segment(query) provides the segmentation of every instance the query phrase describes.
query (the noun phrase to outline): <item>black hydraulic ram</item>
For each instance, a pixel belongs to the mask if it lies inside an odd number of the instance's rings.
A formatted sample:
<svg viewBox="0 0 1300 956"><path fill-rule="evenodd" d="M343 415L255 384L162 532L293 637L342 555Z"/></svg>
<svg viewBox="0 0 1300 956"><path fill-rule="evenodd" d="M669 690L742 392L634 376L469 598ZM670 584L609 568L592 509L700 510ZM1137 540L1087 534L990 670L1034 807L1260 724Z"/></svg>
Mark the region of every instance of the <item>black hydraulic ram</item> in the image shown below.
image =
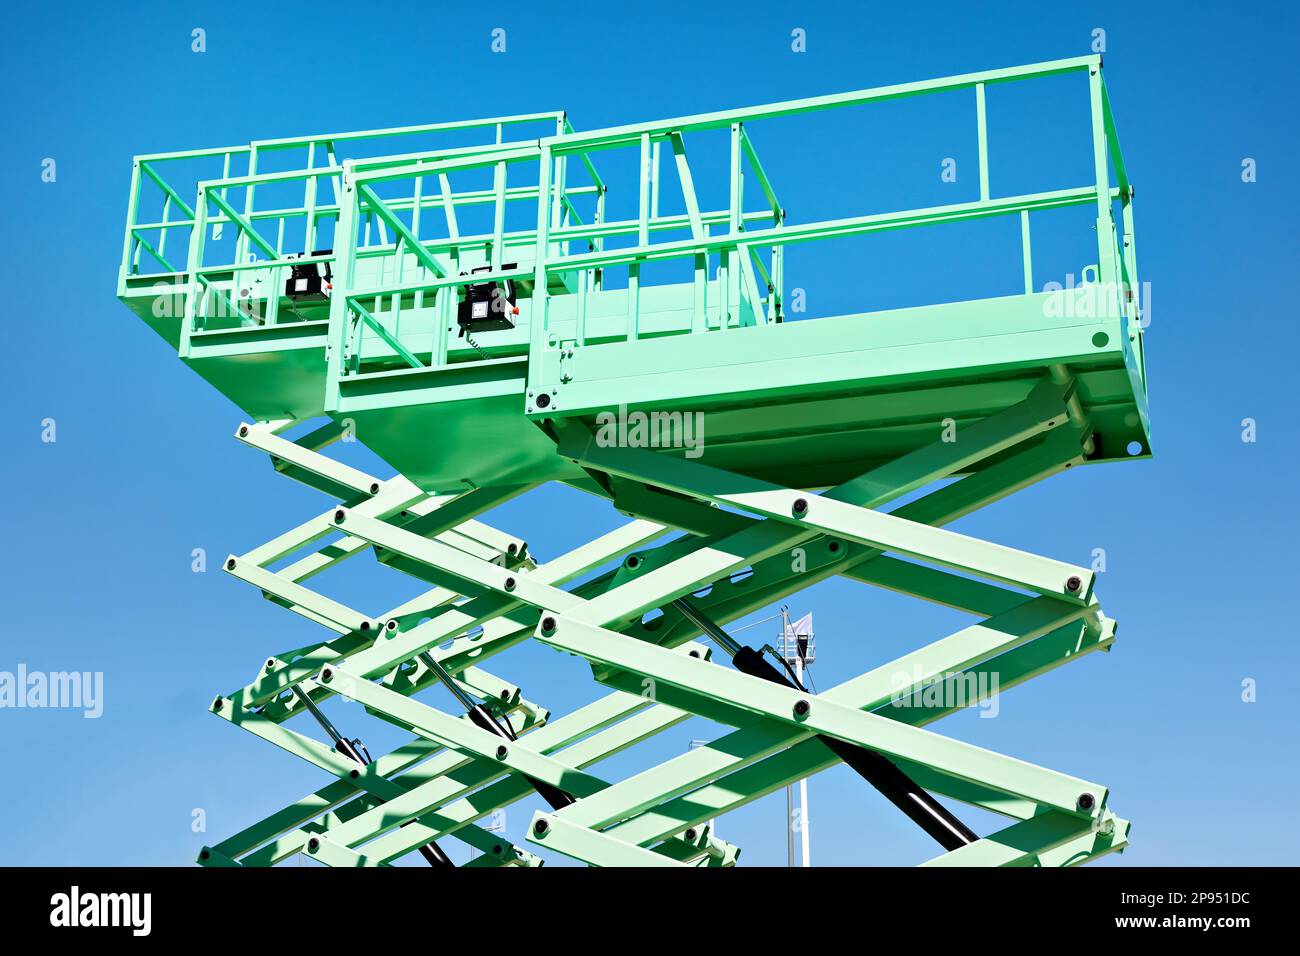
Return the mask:
<svg viewBox="0 0 1300 956"><path fill-rule="evenodd" d="M947 850L951 851L976 841L979 837L886 757L878 752L819 733L816 738L902 811ZM732 656L736 668L746 674L799 690L805 690L790 676L779 671L758 652L737 642L683 597L672 602L683 616Z"/></svg>
<svg viewBox="0 0 1300 956"><path fill-rule="evenodd" d="M418 655L419 659L451 692L465 709L470 719L475 725L512 743L518 738L508 727L502 725L485 706L471 698L433 656L426 651ZM546 782L524 775L525 779L553 809L559 810L574 803L575 799L569 794ZM504 744L498 750L498 757L504 758L506 748Z"/></svg>
<svg viewBox="0 0 1300 956"><path fill-rule="evenodd" d="M333 741L335 750L364 767L371 762L368 752L364 748L342 736L311 699L296 685L292 688L295 694ZM435 842L431 841L419 848L419 852L432 867L455 867L454 863ZM401 826L408 826L411 820Z"/></svg>

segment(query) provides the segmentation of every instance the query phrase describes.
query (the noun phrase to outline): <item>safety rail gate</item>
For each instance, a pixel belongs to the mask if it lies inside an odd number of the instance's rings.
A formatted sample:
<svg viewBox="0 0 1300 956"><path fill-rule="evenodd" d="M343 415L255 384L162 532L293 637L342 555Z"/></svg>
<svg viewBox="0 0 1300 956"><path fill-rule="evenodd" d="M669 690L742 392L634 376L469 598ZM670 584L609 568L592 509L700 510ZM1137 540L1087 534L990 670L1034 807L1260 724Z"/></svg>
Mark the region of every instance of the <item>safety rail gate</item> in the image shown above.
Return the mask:
<svg viewBox="0 0 1300 956"><path fill-rule="evenodd" d="M842 761L936 840L935 865L1075 865L1127 846L1128 823L1111 812L1107 786L990 751L927 729L957 709L926 695L937 684L982 680L1004 690L1113 643L1116 623L1100 611L1093 570L959 534L944 525L1075 465L1146 457L1151 452L1132 198L1099 57L1095 56L580 133L560 112L253 143L249 146L136 158L118 296L250 416L236 438L330 500L321 514L224 563L225 570L328 632L318 642L266 657L247 686L214 698L210 711L322 769L332 782L199 854L203 865L270 865L303 853L327 865L386 865L416 851L434 866L452 865L438 841L456 839L480 851L470 866L538 865L540 858L478 821L532 793L551 807L530 819L524 842L593 865L734 865L741 850L710 833L708 820ZM980 198L967 202L803 223L789 220L755 144L766 121L937 93L973 94ZM785 247L1007 216L1020 221L1022 293L793 322L786 303ZM973 624L819 694L726 631L726 624L835 574L970 613ZM1093 182L1004 197L991 194L986 91L1003 84L1077 75L1090 112ZM483 521L486 512L553 480L605 499L628 523L561 556L542 561L532 545ZM484 668L492 657L528 640L587 660L607 695L560 718ZM1096 258L1079 286L1035 291L1030 216L1073 206L1094 212ZM355 610L308 586L310 579L365 551L429 589L393 608ZM736 728L725 736L621 780L601 779L592 766L696 715ZM326 713L330 698L346 698L411 737L377 758ZM710 437L695 448L609 438L611 422L631 411L681 434L687 416L704 415ZM329 456L333 443L356 438L397 471L385 480ZM628 218L618 218L602 173L626 156L636 162ZM195 177L192 204L164 171L189 159L221 164L214 178ZM1010 818L1005 828L980 836L938 797ZM718 162L697 164L695 142L708 133L723 140ZM377 151L401 136L444 139L398 155ZM704 168L723 177L724 206L708 206ZM305 167L269 170L267 156L305 151ZM421 698L439 684L458 704L452 714ZM156 188L159 218L142 217L144 187ZM188 247L182 269L166 236L181 232Z"/></svg>

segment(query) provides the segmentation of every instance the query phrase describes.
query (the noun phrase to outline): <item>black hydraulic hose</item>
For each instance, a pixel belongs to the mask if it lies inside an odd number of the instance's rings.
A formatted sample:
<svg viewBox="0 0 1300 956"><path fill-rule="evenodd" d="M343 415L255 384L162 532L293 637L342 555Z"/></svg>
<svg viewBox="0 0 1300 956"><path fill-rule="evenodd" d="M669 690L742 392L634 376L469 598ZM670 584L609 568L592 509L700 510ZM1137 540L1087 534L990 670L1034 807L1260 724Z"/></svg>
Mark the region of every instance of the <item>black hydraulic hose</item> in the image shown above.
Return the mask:
<svg viewBox="0 0 1300 956"><path fill-rule="evenodd" d="M947 850L954 850L978 840L978 836L885 756L876 751L818 733L815 737ZM740 645L685 599L677 599L674 604L688 620L732 655L736 668L746 674L799 690L805 690L790 677L778 670L753 648Z"/></svg>
<svg viewBox="0 0 1300 956"><path fill-rule="evenodd" d="M371 761L353 742L342 736L318 707L296 684L292 690L332 740L337 751L352 760L363 766L368 765ZM431 866L440 867L455 867L454 863L433 840L417 849ZM408 821L401 826L406 826L415 821Z"/></svg>
<svg viewBox="0 0 1300 956"><path fill-rule="evenodd" d="M470 719L475 725L512 743L517 739L515 734L497 720L486 707L475 701L463 691L448 672L426 651L418 655L421 661L451 692L466 710ZM553 809L558 810L573 804L575 800L571 795L553 785L524 774L525 779L534 789ZM505 752L499 752L499 758L504 758ZM498 751L506 751L504 743Z"/></svg>

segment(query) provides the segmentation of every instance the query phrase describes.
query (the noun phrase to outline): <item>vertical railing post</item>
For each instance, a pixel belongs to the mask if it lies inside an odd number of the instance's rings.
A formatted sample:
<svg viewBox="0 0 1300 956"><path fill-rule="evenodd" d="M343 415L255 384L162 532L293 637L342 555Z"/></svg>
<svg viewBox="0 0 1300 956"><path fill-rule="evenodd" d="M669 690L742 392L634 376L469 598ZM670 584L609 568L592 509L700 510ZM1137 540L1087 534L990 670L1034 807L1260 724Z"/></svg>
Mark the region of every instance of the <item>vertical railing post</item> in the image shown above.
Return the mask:
<svg viewBox="0 0 1300 956"><path fill-rule="evenodd" d="M593 223L600 226L606 222L606 205L607 187L603 183L599 188L596 203L596 210ZM601 291L603 287L603 268L597 267L592 274L592 291ZM605 236L597 236L593 244L593 251L603 251L605 247Z"/></svg>
<svg viewBox="0 0 1300 956"><path fill-rule="evenodd" d="M554 176L551 203L551 228L556 229L560 227L564 213L564 199L567 186L567 155L562 153L555 157ZM565 255L564 243L558 242L549 247L555 255Z"/></svg>
<svg viewBox="0 0 1300 956"><path fill-rule="evenodd" d="M1032 294L1034 290L1033 283L1031 236L1029 211L1023 208L1020 212L1020 221L1022 244L1022 259L1024 290L1025 294Z"/></svg>
<svg viewBox="0 0 1300 956"><path fill-rule="evenodd" d="M236 234L234 262L238 265L242 265L246 262L249 246L249 240L242 230L238 230ZM254 185L250 182L245 189L244 218L250 221L254 203ZM247 173L249 177L256 175L258 154L256 146L250 146ZM227 178L229 174L230 153L226 153L223 165L223 178ZM222 199L228 199L228 191L223 191Z"/></svg>
<svg viewBox="0 0 1300 956"><path fill-rule="evenodd" d="M134 250L134 230L137 223L141 182L140 175L140 160L133 160L127 215L127 224L124 239L122 260L120 265L119 282L119 293L125 293L126 278L132 273L131 262Z"/></svg>
<svg viewBox="0 0 1300 956"><path fill-rule="evenodd" d="M656 139L653 143L652 150L650 186L651 184L650 215L651 219L658 219L659 213L661 147L662 141Z"/></svg>
<svg viewBox="0 0 1300 956"><path fill-rule="evenodd" d="M975 85L976 99L978 153L980 196L981 202L990 200L988 150L985 93L985 84L981 82Z"/></svg>
<svg viewBox="0 0 1300 956"><path fill-rule="evenodd" d="M1131 185L1122 198L1123 252L1128 284L1126 294L1130 296L1129 302L1131 309L1130 333L1135 334L1142 326L1142 315L1145 305L1142 299L1136 264L1136 252L1134 230L1134 217L1132 207L1133 193Z"/></svg>
<svg viewBox="0 0 1300 956"><path fill-rule="evenodd" d="M740 306L741 272L737 254L737 246L729 245L721 251L719 267L720 306L719 329L724 331L729 325L733 309L739 325ZM743 216L743 176L741 123L734 123L731 127L729 210L729 232L733 237L742 232Z"/></svg>
<svg viewBox="0 0 1300 956"><path fill-rule="evenodd" d="M315 176L311 174L315 159L315 141L308 146L307 168L308 174L304 187L304 203L306 218L304 237L304 255L311 256L314 250L315 226L315 213L317 197L317 181ZM249 190L253 189L250 183Z"/></svg>
<svg viewBox="0 0 1300 956"><path fill-rule="evenodd" d="M784 244L773 244L771 258L771 277L773 289L773 306L770 310L772 322L784 322ZM774 228L779 230L783 227L785 216L785 211L782 207L777 214Z"/></svg>
<svg viewBox="0 0 1300 956"><path fill-rule="evenodd" d="M1098 282L1109 285L1113 306L1118 307L1118 298L1115 292L1118 286L1115 257L1114 252L1116 245L1110 193L1109 158L1105 121L1100 59L1089 67L1089 80L1097 209L1096 225L1098 248ZM1101 293L1107 295L1107 286L1103 285Z"/></svg>
<svg viewBox="0 0 1300 956"><path fill-rule="evenodd" d="M347 370L351 357L349 346L352 317L348 302L354 288L359 217L358 198L354 182L355 170L345 164L339 201L339 215L334 238L335 259L334 282L330 303L327 357L327 386L333 399L333 407L337 407L341 381Z"/></svg>
<svg viewBox="0 0 1300 956"><path fill-rule="evenodd" d="M550 145L542 145L540 149L538 183L538 202L533 295L531 313L529 364L527 382L530 393L542 387L545 380L543 367L543 352L547 345L547 316L549 303L548 284L548 250L550 238L550 198L552 183L552 151Z"/></svg>
<svg viewBox="0 0 1300 956"><path fill-rule="evenodd" d="M651 204L651 138L649 133L643 133L640 138L638 209L638 224L637 243L640 248L649 244L649 224ZM628 264L627 341L636 341L639 337L640 275L640 262L634 261Z"/></svg>
<svg viewBox="0 0 1300 956"><path fill-rule="evenodd" d="M183 317L180 330L180 353L183 357L189 354L191 333L197 329L201 299L204 295L199 277L199 271L202 267L207 226L208 200L206 189L200 185L198 192L187 260L187 292Z"/></svg>
<svg viewBox="0 0 1300 956"><path fill-rule="evenodd" d="M505 204L507 176L507 164L499 161L494 168L494 212L492 246L489 263L491 270L495 272L500 270L503 262L502 253L502 247L504 240Z"/></svg>
<svg viewBox="0 0 1300 956"><path fill-rule="evenodd" d="M159 257L165 257L166 243L167 238L170 231L167 226L170 216L170 212L172 201L170 194L166 194L163 202L161 219L162 227L160 230L159 240L157 248Z"/></svg>
<svg viewBox="0 0 1300 956"><path fill-rule="evenodd" d="M420 237L422 214L423 174L416 174L412 192L412 221L411 230L416 239ZM417 315L423 305L424 295L422 290L416 292L413 297L413 307ZM397 281L400 285L405 280L405 258L399 259L398 268L399 272ZM395 313L400 313L400 295L395 297L394 308ZM398 328L395 323L394 335L400 337ZM416 266L423 273L423 268L417 261ZM416 164L423 166L423 161Z"/></svg>
<svg viewBox="0 0 1300 956"><path fill-rule="evenodd" d="M580 346L585 344L588 296L588 287L590 283L593 270L584 268L579 270L578 277L577 302L577 312L575 328L575 343Z"/></svg>

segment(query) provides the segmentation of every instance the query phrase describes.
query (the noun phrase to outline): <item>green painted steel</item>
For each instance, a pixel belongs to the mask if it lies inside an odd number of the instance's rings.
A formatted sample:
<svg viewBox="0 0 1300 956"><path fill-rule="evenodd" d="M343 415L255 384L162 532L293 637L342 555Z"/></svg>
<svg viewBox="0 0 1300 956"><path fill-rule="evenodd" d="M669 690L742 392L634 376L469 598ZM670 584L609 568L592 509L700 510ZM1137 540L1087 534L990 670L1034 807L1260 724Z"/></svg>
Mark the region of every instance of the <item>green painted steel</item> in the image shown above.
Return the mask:
<svg viewBox="0 0 1300 956"><path fill-rule="evenodd" d="M949 846L928 865L1071 866L1126 847L1129 824L1112 813L1107 786L943 736L929 726L965 704L933 692L964 683L1007 689L1114 643L1116 625L1101 611L1092 570L958 534L942 526L1031 484L1080 465L1147 457L1151 448L1132 196L1100 59L1094 56L583 132L562 111L255 142L245 146L139 156L133 166L118 296L249 417L235 438L326 498L328 508L223 565L274 603L324 627L320 641L257 661L245 686L212 700L211 712L321 769L333 781L200 854L203 865L272 865L302 854L332 866L383 866L451 837L474 849L473 866L539 866L542 858L483 825L484 818L537 791L554 805L528 822L527 843L593 865L734 866L741 850L713 835L707 821L856 754L893 765L910 787L1011 818L1006 828ZM875 103L939 95L968 96L978 156L978 200L802 222L783 206L758 145L787 118L818 111L839 122L870 123ZM702 624L721 626L834 575L948 606L974 616L973 624L819 694L760 676L727 641L735 666L696 641ZM805 319L787 282L786 247L801 245L854 269L843 240L1011 217L1022 241L1006 265L1017 294ZM997 152L987 133L1001 85L1068 81L1090 110L1090 182L993 194ZM623 526L551 561L482 516L549 481L570 483L630 517ZM484 666L526 640L586 659L606 696L558 719ZM1031 221L1068 208L1086 209L1095 256L1078 286L1036 291ZM324 595L310 579L365 551L427 588L396 607L357 609ZM695 715L736 728L717 740L618 781L602 778L597 764ZM409 741L373 760L314 708L335 696L363 704L348 720L381 719L411 734ZM395 469L385 480L331 458L333 444L360 440ZM440 711L420 695L445 680L470 712ZM487 319L462 319L462 303L492 289Z"/></svg>

